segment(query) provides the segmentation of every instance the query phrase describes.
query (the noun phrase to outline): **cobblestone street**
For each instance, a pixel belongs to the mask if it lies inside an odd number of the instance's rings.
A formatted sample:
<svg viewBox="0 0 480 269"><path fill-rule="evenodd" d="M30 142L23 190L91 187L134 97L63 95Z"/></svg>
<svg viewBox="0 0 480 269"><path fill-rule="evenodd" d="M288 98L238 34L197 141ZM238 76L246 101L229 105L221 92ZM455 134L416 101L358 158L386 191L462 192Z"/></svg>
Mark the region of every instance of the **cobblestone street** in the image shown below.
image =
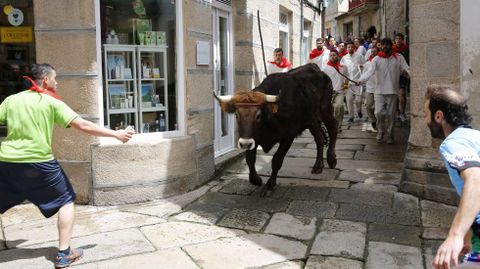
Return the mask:
<svg viewBox="0 0 480 269"><path fill-rule="evenodd" d="M375 134L365 130L368 124L361 122L343 130L337 143L338 169L325 169L322 174L310 174L315 156L315 143L308 132L297 138L287 155L279 175L277 187L270 197L259 198L259 189L248 182L248 170L243 159L228 167L221 177L188 194L148 203L113 207L77 206L77 216L72 245L85 248L85 257L72 267L81 269L106 268L207 268L263 268L274 269L319 268L377 269L394 268L404 269L430 268L432 255L444 237L455 211L454 207L419 199L413 196L397 192L407 142L408 128L397 128L397 141L394 145L376 144ZM0 268L52 268L57 245L56 218L44 219L32 205L21 205L1 216L3 232L0 236ZM271 155L258 152L257 168L265 183L270 171Z"/></svg>

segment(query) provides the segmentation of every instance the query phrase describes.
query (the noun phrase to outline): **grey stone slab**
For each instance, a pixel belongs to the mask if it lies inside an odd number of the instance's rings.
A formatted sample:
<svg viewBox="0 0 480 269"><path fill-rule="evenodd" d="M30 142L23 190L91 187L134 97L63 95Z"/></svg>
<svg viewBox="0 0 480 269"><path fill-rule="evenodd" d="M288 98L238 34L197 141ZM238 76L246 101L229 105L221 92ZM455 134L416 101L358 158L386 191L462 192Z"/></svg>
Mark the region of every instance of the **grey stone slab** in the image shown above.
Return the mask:
<svg viewBox="0 0 480 269"><path fill-rule="evenodd" d="M289 187L284 197L288 199L299 200L306 200L323 201L327 201L330 190L329 188L321 188L306 186L293 186Z"/></svg>
<svg viewBox="0 0 480 269"><path fill-rule="evenodd" d="M283 262L265 266L259 267L262 269L303 269L304 267L304 263L300 261L285 261L287 262Z"/></svg>
<svg viewBox="0 0 480 269"><path fill-rule="evenodd" d="M220 206L222 205L208 204L196 202L186 208L184 212L182 212L172 218L176 220L194 222L206 224L213 224L217 223L219 219L227 213L231 209Z"/></svg>
<svg viewBox="0 0 480 269"><path fill-rule="evenodd" d="M309 217L295 216L284 213L275 213L269 222L264 232L266 233L280 235L297 239L302 240L308 240L312 239L315 233L316 229L316 217Z"/></svg>
<svg viewBox="0 0 480 269"><path fill-rule="evenodd" d="M336 147L336 151L357 151L365 149L363 148L365 147L361 144L339 144L338 141L340 140L337 140ZM311 143L306 146L307 149L316 149L316 145L315 143Z"/></svg>
<svg viewBox="0 0 480 269"><path fill-rule="evenodd" d="M286 186L285 186L282 184L277 184L274 189L272 193L271 191L267 196L268 198L279 199L284 197L290 187ZM253 196L260 197L262 191L262 187L258 187L258 185L254 193L250 195Z"/></svg>
<svg viewBox="0 0 480 269"><path fill-rule="evenodd" d="M374 171L379 172L400 173L403 167L403 163L396 162L382 161L355 160L343 160L339 159L337 163L337 169L346 170L356 170L367 171L371 172Z"/></svg>
<svg viewBox="0 0 480 269"><path fill-rule="evenodd" d="M128 255L132 255L151 252L155 250L138 229L133 228L124 230L97 234L72 239L72 246L84 248L85 252L84 257L74 264L89 263ZM53 259L57 251L57 242L50 242L36 245L32 245L24 248L16 248L0 252L0 264L2 268L21 268L38 269L53 268Z"/></svg>
<svg viewBox="0 0 480 269"><path fill-rule="evenodd" d="M379 152L381 151L376 152L356 151L354 159L357 160L361 160L382 161L386 161L403 162L404 158L404 153L397 153L393 154L390 152Z"/></svg>
<svg viewBox="0 0 480 269"><path fill-rule="evenodd" d="M434 269L432 265L431 265L438 249L443 242L443 240L424 240L424 248L423 255L427 269Z"/></svg>
<svg viewBox="0 0 480 269"><path fill-rule="evenodd" d="M220 193L210 192L198 200L197 203L202 203L208 205L219 205L223 207L232 208L242 208L247 209L258 210L266 212L275 212L284 211L288 206L288 201L284 200L274 199L265 197L247 196L231 195Z"/></svg>
<svg viewBox="0 0 480 269"><path fill-rule="evenodd" d="M373 223L369 225L369 241L377 241L388 242L398 244L408 245L417 247L421 247L421 242L420 238L421 230L419 227L412 226L408 226L392 224L383 224Z"/></svg>
<svg viewBox="0 0 480 269"><path fill-rule="evenodd" d="M311 256L310 256L307 261L305 269L362 269L364 264L360 261L350 259L334 257Z"/></svg>
<svg viewBox="0 0 480 269"><path fill-rule="evenodd" d="M297 137L296 139L295 137L294 143L312 143L314 142L314 138L312 137Z"/></svg>
<svg viewBox="0 0 480 269"><path fill-rule="evenodd" d="M317 150L315 149L293 149L289 150L286 156L288 157L299 158L313 158L315 159L317 155ZM353 151L337 150L335 151L336 155L336 159L353 159L355 152ZM324 158L326 158L326 155L324 151Z"/></svg>
<svg viewBox="0 0 480 269"><path fill-rule="evenodd" d="M76 218L73 233L73 237L77 237L129 228L166 222L160 218L135 213L125 212L119 212L115 210L84 214ZM9 226L4 229L7 247L16 247L29 245L52 241L56 241L58 237L58 232L56 226L56 217L47 219Z"/></svg>
<svg viewBox="0 0 480 269"><path fill-rule="evenodd" d="M223 238L218 240L184 247L184 249L194 260L201 268L218 269L222 269L226 268L233 269L254 268L286 261L289 260L300 260L306 257L307 246L297 241L287 239L272 235L258 234L251 234L232 238Z"/></svg>
<svg viewBox="0 0 480 269"><path fill-rule="evenodd" d="M311 174L311 169L315 163L315 159L309 158L293 158L285 157L282 167L279 171L278 176L281 177L290 177L311 179L322 180L333 180L336 178L338 171L335 169L324 169L321 174ZM271 174L271 162L272 156L263 155L265 156L257 156L256 167L257 173L262 176L269 177ZM245 161L242 161L232 166L226 170L231 173L250 173ZM263 180L266 181L266 178Z"/></svg>
<svg viewBox="0 0 480 269"><path fill-rule="evenodd" d="M175 248L198 243L215 240L219 238L233 237L245 234L244 231L213 226L194 223L182 222L170 222L166 223L140 228L145 236L157 249Z"/></svg>
<svg viewBox="0 0 480 269"><path fill-rule="evenodd" d="M423 231L422 238L425 239L446 239L447 235L448 237L449 228L424 228Z"/></svg>
<svg viewBox="0 0 480 269"><path fill-rule="evenodd" d="M288 208L286 212L293 215L310 216L320 218L331 218L334 216L338 206L334 203L329 202L307 201L292 201Z"/></svg>
<svg viewBox="0 0 480 269"><path fill-rule="evenodd" d="M264 212L255 210L239 209L233 209L224 216L217 225L226 227L253 231L257 232L261 230L264 226L270 217L270 215Z"/></svg>
<svg viewBox="0 0 480 269"><path fill-rule="evenodd" d="M393 198L393 192L372 191L361 189L332 189L329 200L334 202L341 203L351 203L368 205L384 207L391 207Z"/></svg>
<svg viewBox="0 0 480 269"><path fill-rule="evenodd" d="M317 234L310 253L315 254L346 257L363 258L365 245L366 225L362 223L337 220L324 220L324 221L321 227L321 231Z"/></svg>
<svg viewBox="0 0 480 269"><path fill-rule="evenodd" d="M3 233L3 228L1 216L0 217L0 250L2 250L6 249L5 239Z"/></svg>
<svg viewBox="0 0 480 269"><path fill-rule="evenodd" d="M383 223L386 221L386 217L388 213L388 209L384 207L373 206L357 204L340 204L340 205L336 213L335 217L339 219L360 221L367 222L374 222Z"/></svg>
<svg viewBox="0 0 480 269"><path fill-rule="evenodd" d="M360 130L352 129L348 130L341 130L343 131L339 134L337 139L341 139L339 140L346 139L362 139L375 138L376 136L376 134Z"/></svg>
<svg viewBox="0 0 480 269"><path fill-rule="evenodd" d="M421 200L421 207L422 213L421 217L422 219L422 223L424 227L441 227L445 228L450 227L452 221L456 211L456 207L446 205L438 203L425 200Z"/></svg>
<svg viewBox="0 0 480 269"><path fill-rule="evenodd" d="M347 170L341 171L337 180L341 180L353 182L357 182L373 184L386 184L399 185L401 177L401 173L389 173L379 172L361 169L356 170Z"/></svg>
<svg viewBox="0 0 480 269"><path fill-rule="evenodd" d="M380 152L387 152L393 154L401 153L405 153L406 151L407 146L404 144L381 144L375 143L377 144L369 144L364 147L364 151L373 153ZM400 154L403 155L405 154Z"/></svg>
<svg viewBox="0 0 480 269"><path fill-rule="evenodd" d="M394 185L382 184L361 183L360 183L356 183L351 185L351 189L358 190L370 191L381 192L389 192L394 193L398 191L398 187Z"/></svg>
<svg viewBox="0 0 480 269"><path fill-rule="evenodd" d="M395 244L383 242L370 241L368 248L368 255L366 264L366 268L373 269L383 269L387 268L396 269L416 269L423 268L423 262L421 253L420 249L415 247Z"/></svg>
<svg viewBox="0 0 480 269"><path fill-rule="evenodd" d="M315 187L322 188L320 187L331 188L342 188L344 189L349 187L349 182L336 180L318 180L298 178L293 178L277 177L277 185L282 186L288 187L293 186L306 186ZM241 179L248 181L248 174L228 174L229 177Z"/></svg>
<svg viewBox="0 0 480 269"><path fill-rule="evenodd" d="M418 198L414 196L402 193L394 193L394 197L392 210L389 213L387 217L387 222L390 223L406 225L420 225L420 211Z"/></svg>
<svg viewBox="0 0 480 269"><path fill-rule="evenodd" d="M234 180L226 185L220 190L219 191L223 193L229 194L248 195L254 192L258 187L245 180L237 179L239 180Z"/></svg>
<svg viewBox="0 0 480 269"><path fill-rule="evenodd" d="M149 253L129 256L86 264L72 267L76 269L112 269L119 268L140 269L144 268L167 269L196 269L200 268L180 249L165 249Z"/></svg>

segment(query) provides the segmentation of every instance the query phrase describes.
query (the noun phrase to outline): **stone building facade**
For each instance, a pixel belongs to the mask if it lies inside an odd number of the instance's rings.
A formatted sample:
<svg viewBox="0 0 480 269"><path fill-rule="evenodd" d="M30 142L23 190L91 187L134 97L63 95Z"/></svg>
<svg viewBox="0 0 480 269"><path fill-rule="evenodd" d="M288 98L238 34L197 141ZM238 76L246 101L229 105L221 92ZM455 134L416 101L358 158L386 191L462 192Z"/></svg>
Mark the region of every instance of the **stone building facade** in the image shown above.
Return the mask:
<svg viewBox="0 0 480 269"><path fill-rule="evenodd" d="M480 54L478 50L480 38L476 33L475 26L472 22L476 21L480 7L474 0L460 1L456 0L436 1L410 0L410 38L411 88L410 98L411 106L411 131L409 141L410 145L405 160L405 167L400 187L402 191L414 194L421 197L450 204L458 203L458 197L451 185L442 161L438 153L438 146L441 141L432 140L428 129L424 122L424 116L423 109L425 92L428 85L445 85L460 90L468 99L468 103L473 119L473 127L478 129L480 115L478 108L480 79L476 75L480 70Z"/></svg>
<svg viewBox="0 0 480 269"><path fill-rule="evenodd" d="M262 81L265 75L257 21L257 9L260 13L266 58L271 59L274 48L286 43L288 56L295 67L304 63L321 32L320 13L304 6L304 22L300 21L301 15L299 3L287 0L269 1L244 0L240 1L214 0L144 0L135 2L144 4L148 18L150 5L158 5L158 17L150 18L154 25L158 21L161 27L168 24L167 34L168 76L168 90L173 92L174 120L166 123L171 126L166 132L145 129L146 125L136 126L138 134L127 144L122 144L110 138L95 138L69 129L55 128L53 141L54 153L71 180L78 195L77 202L104 205L139 202L173 195L188 191L206 182L214 176L216 164L230 154L239 153L234 149L235 127L233 117L221 114L218 110L211 91L230 93L240 89L251 89ZM65 102L84 118L101 125L107 125L111 103L110 82L118 82L110 72L106 50L113 37L120 40L118 48L138 50L138 59L143 59L140 50L144 45L128 45L132 37L121 32L133 11L118 8L123 2L115 0L22 0L11 5L23 8L33 5L35 62L48 62L56 68L60 95ZM116 36L105 25L117 19ZM217 143L225 133L228 137L217 149ZM126 66L130 58L128 52L122 51ZM140 70L138 80L154 80L144 78ZM168 21L162 18L173 14L173 19ZM144 105L143 99L136 103L140 107ZM142 7L134 11L142 15ZM145 70L143 61L138 67ZM134 109L128 104L129 114ZM148 110L157 109L148 104ZM301 23L305 25L301 34ZM300 37L303 43L300 49Z"/></svg>

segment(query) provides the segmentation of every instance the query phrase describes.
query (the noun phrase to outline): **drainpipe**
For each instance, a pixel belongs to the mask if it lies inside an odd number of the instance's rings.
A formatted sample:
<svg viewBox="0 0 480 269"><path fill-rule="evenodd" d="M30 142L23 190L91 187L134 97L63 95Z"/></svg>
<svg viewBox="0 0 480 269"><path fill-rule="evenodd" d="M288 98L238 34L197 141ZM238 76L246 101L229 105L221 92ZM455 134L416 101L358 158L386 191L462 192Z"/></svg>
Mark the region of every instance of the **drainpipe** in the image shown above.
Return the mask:
<svg viewBox="0 0 480 269"><path fill-rule="evenodd" d="M300 50L300 64L303 64L303 41L304 23L304 17L303 8L304 0L301 0L300 3Z"/></svg>

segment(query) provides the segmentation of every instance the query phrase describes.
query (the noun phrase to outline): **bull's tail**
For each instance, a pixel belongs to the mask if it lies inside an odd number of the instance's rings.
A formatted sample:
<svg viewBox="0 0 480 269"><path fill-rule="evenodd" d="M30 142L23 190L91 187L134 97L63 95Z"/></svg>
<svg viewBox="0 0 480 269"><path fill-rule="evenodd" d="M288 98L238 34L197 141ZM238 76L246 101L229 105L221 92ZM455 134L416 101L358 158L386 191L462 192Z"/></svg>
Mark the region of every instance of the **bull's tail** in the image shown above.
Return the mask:
<svg viewBox="0 0 480 269"><path fill-rule="evenodd" d="M321 128L321 133L323 137L325 142L324 145L325 148L329 148L328 147L330 143L330 137L329 137L327 128L324 123L322 123L320 124Z"/></svg>

